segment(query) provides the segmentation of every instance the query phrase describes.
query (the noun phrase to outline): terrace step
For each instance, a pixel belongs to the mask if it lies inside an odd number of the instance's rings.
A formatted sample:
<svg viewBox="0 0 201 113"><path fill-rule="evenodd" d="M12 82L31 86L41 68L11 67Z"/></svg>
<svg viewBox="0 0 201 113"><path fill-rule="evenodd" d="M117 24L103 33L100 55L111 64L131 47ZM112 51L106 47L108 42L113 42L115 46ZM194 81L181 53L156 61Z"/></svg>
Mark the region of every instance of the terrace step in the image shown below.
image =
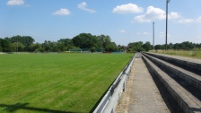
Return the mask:
<svg viewBox="0 0 201 113"><path fill-rule="evenodd" d="M201 91L201 76L200 76L197 74L182 68L174 65L167 62L151 56L146 54L144 54L146 57L152 61L157 65L164 71L167 73L171 74L174 78L175 77L182 79L189 84L192 85L200 91Z"/></svg>
<svg viewBox="0 0 201 113"><path fill-rule="evenodd" d="M145 54L147 55L143 55L143 59L150 71L151 72L155 74L167 89L175 100L176 100L179 105L183 110L186 113L201 113L201 103L200 98L201 100L200 79L201 78L199 75L186 70L179 67L166 62L153 57L151 57L156 55L153 55L152 56Z"/></svg>
<svg viewBox="0 0 201 113"><path fill-rule="evenodd" d="M192 72L196 73L201 76L201 60L199 59L194 59L186 57L177 56L167 55L158 54L154 53L155 54L151 53L145 53L147 54L160 59L175 65L185 69Z"/></svg>

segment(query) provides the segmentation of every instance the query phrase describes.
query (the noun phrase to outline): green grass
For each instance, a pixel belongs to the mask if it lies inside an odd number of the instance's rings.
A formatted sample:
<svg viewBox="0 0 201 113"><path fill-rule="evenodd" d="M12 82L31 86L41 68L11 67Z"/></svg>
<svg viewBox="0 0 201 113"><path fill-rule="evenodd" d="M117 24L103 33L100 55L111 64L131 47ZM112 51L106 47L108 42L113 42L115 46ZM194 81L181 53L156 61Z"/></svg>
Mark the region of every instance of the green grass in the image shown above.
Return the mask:
<svg viewBox="0 0 201 113"><path fill-rule="evenodd" d="M190 51L182 50L167 50L169 51L162 50L158 50L157 52L153 50L149 51L151 52L158 53L171 55L175 55L188 57L197 58L201 59L201 50L194 50Z"/></svg>
<svg viewBox="0 0 201 113"><path fill-rule="evenodd" d="M90 112L95 105L108 88L125 66L133 55L131 54L14 54L12 55L0 55L0 113L14 112L17 113L27 113L38 112L36 113L51 112L59 113L67 112Z"/></svg>

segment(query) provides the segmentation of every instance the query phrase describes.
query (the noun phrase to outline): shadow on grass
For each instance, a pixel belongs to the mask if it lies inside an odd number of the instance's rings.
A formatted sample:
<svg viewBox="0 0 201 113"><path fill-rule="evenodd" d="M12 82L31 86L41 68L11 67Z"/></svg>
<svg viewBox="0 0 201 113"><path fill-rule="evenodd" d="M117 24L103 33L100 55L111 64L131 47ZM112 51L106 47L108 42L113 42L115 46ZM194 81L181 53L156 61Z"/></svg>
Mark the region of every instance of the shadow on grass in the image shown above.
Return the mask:
<svg viewBox="0 0 201 113"><path fill-rule="evenodd" d="M15 112L17 110L23 109L21 110L27 110L39 112L43 112L46 113L44 112L51 113L77 113L79 112L64 111L57 110L53 110L45 108L38 108L26 106L30 103L17 103L13 105L0 104L0 107L4 108L4 111L10 112L8 113Z"/></svg>

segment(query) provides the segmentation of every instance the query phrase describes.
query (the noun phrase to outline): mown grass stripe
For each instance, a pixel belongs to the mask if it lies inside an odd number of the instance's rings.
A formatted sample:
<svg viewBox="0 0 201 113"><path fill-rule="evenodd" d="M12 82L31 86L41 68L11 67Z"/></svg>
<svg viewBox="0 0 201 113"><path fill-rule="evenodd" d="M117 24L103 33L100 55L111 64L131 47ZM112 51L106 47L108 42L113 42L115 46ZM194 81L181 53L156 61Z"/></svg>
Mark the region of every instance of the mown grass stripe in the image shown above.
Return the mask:
<svg viewBox="0 0 201 113"><path fill-rule="evenodd" d="M25 105L32 108L43 108L53 110L77 112L89 112L94 106L115 79L125 66L133 55L131 54L66 54L37 54L21 55L16 54L14 55L0 55L0 97L1 99L0 104L9 105L22 104L29 103ZM16 113L31 112L42 112L40 111L33 111L21 109L15 111ZM0 107L0 112L2 113L7 112L4 107Z"/></svg>

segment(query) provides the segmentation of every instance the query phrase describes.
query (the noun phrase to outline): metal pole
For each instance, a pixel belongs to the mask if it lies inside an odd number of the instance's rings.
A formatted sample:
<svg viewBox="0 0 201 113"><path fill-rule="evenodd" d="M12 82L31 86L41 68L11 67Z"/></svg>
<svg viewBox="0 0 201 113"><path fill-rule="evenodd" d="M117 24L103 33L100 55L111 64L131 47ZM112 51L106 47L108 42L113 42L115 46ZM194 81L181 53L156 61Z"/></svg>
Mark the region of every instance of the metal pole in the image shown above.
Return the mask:
<svg viewBox="0 0 201 113"><path fill-rule="evenodd" d="M17 54L18 52L18 36L17 38Z"/></svg>
<svg viewBox="0 0 201 113"><path fill-rule="evenodd" d="M168 4L170 1L171 0L166 0L166 38L165 49L167 52L167 36L168 32L167 34L168 30Z"/></svg>
<svg viewBox="0 0 201 113"><path fill-rule="evenodd" d="M155 22L153 22L153 49L154 51L155 41L155 25L154 27Z"/></svg>

